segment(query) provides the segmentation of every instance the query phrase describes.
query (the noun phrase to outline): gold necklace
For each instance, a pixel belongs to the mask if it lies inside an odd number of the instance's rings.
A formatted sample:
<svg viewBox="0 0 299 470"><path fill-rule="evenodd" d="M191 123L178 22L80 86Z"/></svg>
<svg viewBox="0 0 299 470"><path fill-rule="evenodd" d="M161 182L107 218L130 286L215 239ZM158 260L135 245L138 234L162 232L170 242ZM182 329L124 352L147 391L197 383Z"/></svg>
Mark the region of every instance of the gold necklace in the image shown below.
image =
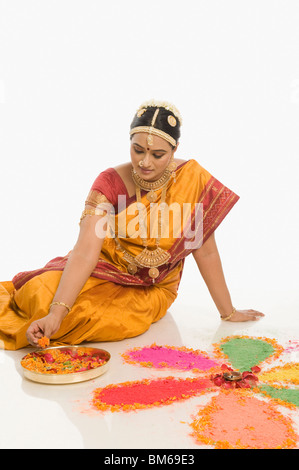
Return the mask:
<svg viewBox="0 0 299 470"><path fill-rule="evenodd" d="M158 267L166 263L170 259L170 254L159 246L162 234L162 217L161 210L159 210L158 219L158 236L156 239L156 248L153 250L149 250L147 247L147 238L141 237L144 248L140 254L135 257L135 262L136 262L143 267L148 267L149 269L148 273L154 282L155 278L159 277L159 272ZM164 207L166 196L167 185L165 184L162 190L161 201L160 207ZM140 189L137 185L136 190L137 204L140 205L141 201L141 193ZM139 217L139 229L144 223L141 218L141 210L137 205Z"/></svg>
<svg viewBox="0 0 299 470"><path fill-rule="evenodd" d="M146 181L140 177L134 169L132 169L132 178L135 184L135 186L149 192L146 196L149 202L155 202L157 198L157 196L155 192L156 191L160 189L165 185L167 184L170 179L172 175L172 171L170 169L166 168L166 169L161 177L157 180L153 182L150 182Z"/></svg>
<svg viewBox="0 0 299 470"><path fill-rule="evenodd" d="M158 235L156 239L156 248L152 250L148 250L147 238L141 237L144 248L140 254L134 257L123 248L115 235L115 241L118 248L123 254L125 260L129 263L127 269L129 273L133 275L137 273L138 268L149 267L148 273L154 283L156 278L159 276L159 271L158 267L164 264L169 260L171 255L160 247L159 246L162 234L162 215L160 209L158 216ZM137 205L139 220L139 231L144 225L144 218L142 221L141 212L141 194L140 187L136 185L136 193ZM161 201L162 211L166 198L167 183L164 185L161 196Z"/></svg>

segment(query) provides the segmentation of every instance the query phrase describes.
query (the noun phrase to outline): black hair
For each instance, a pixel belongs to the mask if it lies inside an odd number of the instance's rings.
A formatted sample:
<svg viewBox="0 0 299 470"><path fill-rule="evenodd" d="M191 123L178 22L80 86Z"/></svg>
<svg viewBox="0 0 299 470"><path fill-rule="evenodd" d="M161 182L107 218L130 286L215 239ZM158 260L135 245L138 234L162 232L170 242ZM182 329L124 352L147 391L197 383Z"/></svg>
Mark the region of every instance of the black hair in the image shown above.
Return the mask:
<svg viewBox="0 0 299 470"><path fill-rule="evenodd" d="M156 120L154 124L154 128L156 128L168 134L178 142L180 135L180 124L179 120L171 111L166 109L163 107L159 107L159 112L157 116ZM145 108L144 107L145 111L139 118L136 113L131 124L130 129L131 130L136 127L143 126L151 126L152 119L157 107L151 106ZM169 115L173 116L176 121L176 126L174 127L170 125L167 119ZM171 145L174 150L175 147Z"/></svg>

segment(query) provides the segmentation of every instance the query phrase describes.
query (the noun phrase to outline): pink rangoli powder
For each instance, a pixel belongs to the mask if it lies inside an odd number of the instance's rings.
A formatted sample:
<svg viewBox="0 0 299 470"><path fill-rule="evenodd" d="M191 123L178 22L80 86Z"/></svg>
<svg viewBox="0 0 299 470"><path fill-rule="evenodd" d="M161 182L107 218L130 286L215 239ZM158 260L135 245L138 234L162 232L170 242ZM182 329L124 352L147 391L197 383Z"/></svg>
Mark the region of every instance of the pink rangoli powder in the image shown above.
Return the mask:
<svg viewBox="0 0 299 470"><path fill-rule="evenodd" d="M284 348L284 352L288 353L293 352L295 353L299 351L299 341L293 340L289 340L288 345Z"/></svg>
<svg viewBox="0 0 299 470"><path fill-rule="evenodd" d="M164 368L173 368L183 370L188 370L197 369L200 371L206 371L219 365L216 362L208 358L205 352L184 348L178 348L167 346L159 346L153 343L153 345L146 347L134 349L126 352L123 356L128 363L138 363L143 366L147 367Z"/></svg>

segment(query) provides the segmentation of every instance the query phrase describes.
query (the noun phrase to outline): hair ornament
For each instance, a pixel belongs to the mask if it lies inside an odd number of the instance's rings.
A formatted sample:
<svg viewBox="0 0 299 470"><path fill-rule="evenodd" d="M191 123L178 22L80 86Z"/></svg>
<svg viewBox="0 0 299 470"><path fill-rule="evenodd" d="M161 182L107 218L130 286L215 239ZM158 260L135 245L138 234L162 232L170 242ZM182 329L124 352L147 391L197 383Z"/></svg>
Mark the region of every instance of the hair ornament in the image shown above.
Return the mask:
<svg viewBox="0 0 299 470"><path fill-rule="evenodd" d="M153 107L162 107L171 112L174 114L180 123L181 126L182 124L182 117L179 111L174 105L169 102L165 101L161 101L153 99L150 100L145 102L141 104L136 113L138 117L141 117L143 113L144 113L146 109L144 108ZM171 126L176 127L174 125L169 123Z"/></svg>
<svg viewBox="0 0 299 470"><path fill-rule="evenodd" d="M146 112L146 109L144 108L142 108L137 111L137 116L140 117Z"/></svg>
<svg viewBox="0 0 299 470"><path fill-rule="evenodd" d="M174 116L170 115L169 115L167 119L168 122L170 126L175 127L177 123L177 122Z"/></svg>

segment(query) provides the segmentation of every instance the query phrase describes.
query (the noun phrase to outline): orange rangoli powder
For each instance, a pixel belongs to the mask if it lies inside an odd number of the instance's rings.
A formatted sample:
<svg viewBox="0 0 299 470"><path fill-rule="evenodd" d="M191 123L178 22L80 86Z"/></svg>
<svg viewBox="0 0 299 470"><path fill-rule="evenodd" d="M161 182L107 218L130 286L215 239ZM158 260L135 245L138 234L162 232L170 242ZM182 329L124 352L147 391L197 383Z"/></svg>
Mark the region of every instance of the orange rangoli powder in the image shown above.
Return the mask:
<svg viewBox="0 0 299 470"><path fill-rule="evenodd" d="M292 428L290 419L284 416L268 403L255 398L250 392L237 390L239 391L223 391L217 396L213 397L211 402L199 413L191 425L194 430L194 435L200 443L212 445L218 448L278 449L294 448L298 437Z"/></svg>

